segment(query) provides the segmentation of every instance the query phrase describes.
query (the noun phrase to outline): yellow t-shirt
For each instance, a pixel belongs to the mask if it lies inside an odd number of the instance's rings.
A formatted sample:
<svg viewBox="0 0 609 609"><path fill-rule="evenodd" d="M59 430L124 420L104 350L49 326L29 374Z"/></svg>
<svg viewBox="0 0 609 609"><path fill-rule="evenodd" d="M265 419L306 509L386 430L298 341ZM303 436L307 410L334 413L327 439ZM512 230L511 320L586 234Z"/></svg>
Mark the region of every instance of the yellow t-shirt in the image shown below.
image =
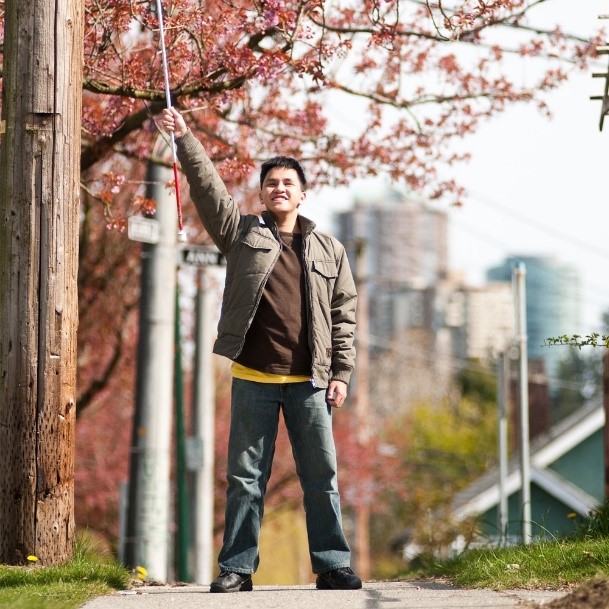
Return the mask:
<svg viewBox="0 0 609 609"><path fill-rule="evenodd" d="M302 375L287 375L268 373L259 371L242 365L236 362L233 362L231 368L232 376L235 378L262 383L275 383L280 384L287 383L306 382L310 381L310 377Z"/></svg>

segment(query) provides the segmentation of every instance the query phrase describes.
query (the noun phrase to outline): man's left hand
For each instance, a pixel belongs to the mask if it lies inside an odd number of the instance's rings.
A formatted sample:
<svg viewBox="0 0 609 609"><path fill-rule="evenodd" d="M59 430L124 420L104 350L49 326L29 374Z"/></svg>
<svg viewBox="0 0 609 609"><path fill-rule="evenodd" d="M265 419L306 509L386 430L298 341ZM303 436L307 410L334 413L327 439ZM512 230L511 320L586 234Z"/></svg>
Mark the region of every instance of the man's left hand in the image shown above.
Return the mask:
<svg viewBox="0 0 609 609"><path fill-rule="evenodd" d="M329 385L327 390L326 397L327 403L332 407L337 408L341 408L347 396L347 385L344 381L332 380Z"/></svg>

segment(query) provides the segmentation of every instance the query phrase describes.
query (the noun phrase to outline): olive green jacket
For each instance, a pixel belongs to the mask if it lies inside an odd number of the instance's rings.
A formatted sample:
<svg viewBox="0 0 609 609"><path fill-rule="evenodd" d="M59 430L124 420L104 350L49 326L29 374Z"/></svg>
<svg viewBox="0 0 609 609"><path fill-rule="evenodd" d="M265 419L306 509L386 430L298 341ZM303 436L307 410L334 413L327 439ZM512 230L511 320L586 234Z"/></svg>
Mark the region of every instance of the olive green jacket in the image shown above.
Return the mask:
<svg viewBox="0 0 609 609"><path fill-rule="evenodd" d="M232 359L236 358L242 350L246 333L254 317L267 280L279 256L281 245L276 225L265 211L261 216L242 215L197 138L190 131L176 139L178 157L190 186L190 194L203 224L218 248L226 257L227 267L222 306L214 352ZM354 367L355 354L354 341L356 302L356 290L344 247L334 238L317 230L311 220L299 216L303 237L303 256L308 304L309 347L312 355L311 381L315 386L326 387L331 379L348 382Z"/></svg>

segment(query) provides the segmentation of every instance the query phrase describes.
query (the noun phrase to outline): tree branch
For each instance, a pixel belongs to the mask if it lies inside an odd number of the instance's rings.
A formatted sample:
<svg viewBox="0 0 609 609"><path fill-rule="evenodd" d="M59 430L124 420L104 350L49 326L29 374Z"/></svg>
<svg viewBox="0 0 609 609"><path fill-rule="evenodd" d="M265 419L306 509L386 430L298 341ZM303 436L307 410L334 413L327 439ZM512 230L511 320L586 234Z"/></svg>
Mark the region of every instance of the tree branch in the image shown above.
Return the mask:
<svg viewBox="0 0 609 609"><path fill-rule="evenodd" d="M460 95L435 95L431 94L414 100L404 100L400 101L394 98L387 97L376 94L356 90L350 87L335 82L331 85L336 89L341 90L351 95L367 98L377 103L405 110L410 109L415 106L433 103L443 104L444 103L464 101L472 99L480 99L484 98L491 99L507 97L507 94L497 93L489 93L483 92Z"/></svg>
<svg viewBox="0 0 609 609"><path fill-rule="evenodd" d="M112 151L113 146L119 142L132 132L142 127L145 121L162 110L165 106L164 101L154 101L151 104L127 118L117 130L110 136L100 138L82 151L81 156L81 171L85 171L103 158Z"/></svg>
<svg viewBox="0 0 609 609"><path fill-rule="evenodd" d="M449 42L467 44L474 44L478 46L485 46L474 42L472 38L486 29L499 26L508 27L541 35L551 35L555 31L539 27L523 25L516 21L534 6L547 0L540 0L517 13L511 14L501 19L490 20L482 25L466 30L458 37L451 38L441 34L436 26L437 35L430 32L400 28L395 25L391 27L391 34L404 38L418 38L445 43ZM381 33L381 28L367 27L341 27L329 25L325 22L317 21L313 16L308 17L317 27L338 34L358 34L373 35ZM590 40L574 34L563 33L566 39L575 42L585 44ZM426 6L428 2L414 2L422 6Z"/></svg>

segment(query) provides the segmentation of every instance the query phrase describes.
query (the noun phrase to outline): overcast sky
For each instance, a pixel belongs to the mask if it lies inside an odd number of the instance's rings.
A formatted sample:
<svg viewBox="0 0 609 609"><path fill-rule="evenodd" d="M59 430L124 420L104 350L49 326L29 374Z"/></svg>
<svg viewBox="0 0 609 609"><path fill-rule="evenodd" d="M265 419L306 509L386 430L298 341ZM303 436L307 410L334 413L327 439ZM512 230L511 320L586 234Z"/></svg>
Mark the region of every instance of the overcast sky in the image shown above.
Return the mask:
<svg viewBox="0 0 609 609"><path fill-rule="evenodd" d="M609 116L603 132L599 132L600 102L590 100L588 96L602 93L604 80L592 78L590 71L576 75L548 99L554 117L549 121L532 106L513 108L483 126L467 143L472 155L471 163L458 167L454 177L469 190L469 196L463 208L447 208L450 220L450 267L463 272L471 284L483 282L485 269L502 261L507 255L532 254L553 256L560 262L574 266L581 274L581 328L565 328L563 332L584 334L599 327L601 312L609 308L609 187L607 165L609 158ZM585 35L597 30L602 25L609 26L609 21L599 21L598 15L609 13L608 0L552 0L542 14L548 26L559 22L565 30ZM353 190L339 190L332 192L324 192L313 198L311 214L325 229L330 227L330 217L324 210L348 208L352 202ZM373 185L359 183L354 187L359 190ZM528 77L525 69L522 78Z"/></svg>

